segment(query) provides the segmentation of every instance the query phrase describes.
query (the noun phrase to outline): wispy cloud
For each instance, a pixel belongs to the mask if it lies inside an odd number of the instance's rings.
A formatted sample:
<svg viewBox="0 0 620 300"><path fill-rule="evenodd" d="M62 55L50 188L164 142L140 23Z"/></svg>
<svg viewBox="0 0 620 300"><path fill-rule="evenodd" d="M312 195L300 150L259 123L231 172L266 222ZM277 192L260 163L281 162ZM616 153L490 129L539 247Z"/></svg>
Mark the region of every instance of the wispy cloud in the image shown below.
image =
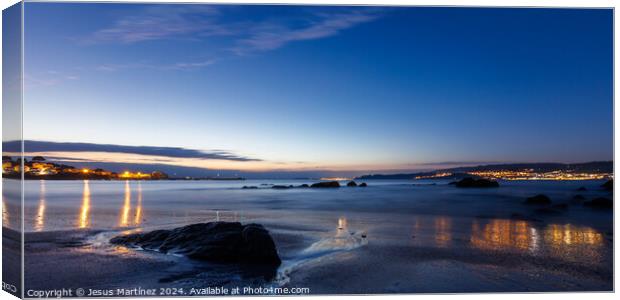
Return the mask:
<svg viewBox="0 0 620 300"><path fill-rule="evenodd" d="M211 65L217 62L213 59L209 59L207 60L202 60L191 62L179 62L171 64L164 64L142 63L115 64L105 64L95 67L96 70L101 71L113 72L114 71L120 71L130 69L141 69L164 70L191 70L200 69Z"/></svg>
<svg viewBox="0 0 620 300"><path fill-rule="evenodd" d="M294 27L290 24L275 22L264 22L250 28L247 37L243 37L236 41L236 46L232 48L233 52L240 55L258 51L264 51L277 49L289 43L297 41L311 40L324 38L336 35L342 31L353 27L359 24L371 21L379 17L375 14L367 11L351 11L343 13L328 13L314 14L301 26Z"/></svg>
<svg viewBox="0 0 620 300"><path fill-rule="evenodd" d="M224 35L229 34L225 29L213 23L213 17L219 13L215 6L200 6L192 5L188 6L156 5L150 6L140 13L135 15L122 17L118 20L110 27L98 30L88 37L81 39L81 43L88 44L105 43L109 42L132 43L170 38L184 38L191 34L198 34L201 36Z"/></svg>
<svg viewBox="0 0 620 300"><path fill-rule="evenodd" d="M37 87L46 87L53 86L57 85L66 81L70 81L79 80L79 76L72 74L66 74L52 70L46 72L34 74L24 74L24 87L27 89Z"/></svg>
<svg viewBox="0 0 620 300"><path fill-rule="evenodd" d="M240 162L262 161L259 159L241 156L231 152L223 150L200 150L177 147L136 146L132 146L108 144L80 143L62 142L54 142L26 140L24 143L24 150L29 153L34 152L95 152L118 153L144 155L173 158L186 158L235 161ZM9 141L3 143L3 147L14 148L20 141Z"/></svg>
<svg viewBox="0 0 620 300"><path fill-rule="evenodd" d="M227 45L220 45L222 51L235 55L245 55L257 52L278 49L292 42L319 39L337 35L343 31L378 18L380 14L378 10L373 8L344 8L340 7L315 9L305 9L293 15L276 17L272 16L256 19L229 20L223 17L222 6L191 5L189 6L152 6L137 14L120 18L109 27L101 29L82 39L81 42L85 44L112 43L122 43L129 44L147 41L170 39L184 39L201 41L217 36L228 36ZM193 66L188 64L181 67Z"/></svg>

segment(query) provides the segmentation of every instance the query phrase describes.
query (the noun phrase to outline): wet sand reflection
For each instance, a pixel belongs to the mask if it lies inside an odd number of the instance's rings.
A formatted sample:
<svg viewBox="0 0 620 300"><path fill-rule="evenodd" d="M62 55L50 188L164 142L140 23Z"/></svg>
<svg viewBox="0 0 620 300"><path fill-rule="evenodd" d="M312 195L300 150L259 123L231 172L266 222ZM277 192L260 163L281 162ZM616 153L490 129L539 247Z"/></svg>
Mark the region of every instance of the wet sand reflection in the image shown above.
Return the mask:
<svg viewBox="0 0 620 300"><path fill-rule="evenodd" d="M84 180L83 184L83 188L82 201L80 212L78 223L78 228L90 228L90 214L91 200L91 196L89 184L89 180Z"/></svg>
<svg viewBox="0 0 620 300"><path fill-rule="evenodd" d="M451 226L452 228L452 222L451 218L445 217L438 217L434 219L435 238L435 242L438 247L449 247L452 237Z"/></svg>
<svg viewBox="0 0 620 300"><path fill-rule="evenodd" d="M40 194L38 207L36 217L35 215L34 230L37 231L41 231L44 229L45 221L46 197L46 189L45 182L44 180L40 180Z"/></svg>
<svg viewBox="0 0 620 300"><path fill-rule="evenodd" d="M570 224L551 224L547 225L520 220L505 219L471 220L442 216L436 217L416 217L412 222L412 243L417 246L433 246L439 248L449 248L454 247L456 242L468 243L470 247L484 251L509 251L554 257L569 260L579 257L587 256L594 261L601 259L605 241L605 235L590 227Z"/></svg>
<svg viewBox="0 0 620 300"><path fill-rule="evenodd" d="M350 250L367 244L366 234L363 232L353 232L349 230L347 220L345 217L339 217L335 235L326 237L314 243L302 252L302 253L315 255L318 254L322 254L337 251Z"/></svg>
<svg viewBox="0 0 620 300"><path fill-rule="evenodd" d="M562 225L556 224L545 225L541 230L528 221L501 219L495 219L483 224L477 220L473 220L470 240L470 244L475 248L483 250L506 250L536 254L545 253L552 256L567 259L580 255L587 255L594 259L601 256L598 250L604 243L603 235L594 229L589 227L566 224Z"/></svg>
<svg viewBox="0 0 620 300"><path fill-rule="evenodd" d="M478 220L474 220L472 223L470 242L475 248L491 250L504 249L526 250L535 251L538 244L536 240L538 237L537 229L533 227L526 221L505 219L495 219L482 226Z"/></svg>

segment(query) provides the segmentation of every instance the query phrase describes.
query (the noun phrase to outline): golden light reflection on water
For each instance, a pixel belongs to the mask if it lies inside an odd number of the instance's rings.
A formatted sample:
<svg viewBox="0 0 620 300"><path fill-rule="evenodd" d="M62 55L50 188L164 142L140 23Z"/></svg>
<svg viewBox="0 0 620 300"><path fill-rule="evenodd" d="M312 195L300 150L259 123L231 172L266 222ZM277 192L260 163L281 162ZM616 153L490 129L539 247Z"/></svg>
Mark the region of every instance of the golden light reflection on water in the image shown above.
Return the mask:
<svg viewBox="0 0 620 300"><path fill-rule="evenodd" d="M121 211L119 221L119 226L122 227L127 227L130 225L129 222L129 217L131 209L131 192L130 188L129 181L125 181L125 185L124 202Z"/></svg>
<svg viewBox="0 0 620 300"><path fill-rule="evenodd" d="M46 191L45 181L44 180L40 180L40 194L38 207L37 211L37 215L35 217L35 222L34 227L33 225L35 231L41 231L44 229L45 221L45 217L46 201L45 197Z"/></svg>
<svg viewBox="0 0 620 300"><path fill-rule="evenodd" d="M78 223L79 228L90 228L90 214L91 200L91 196L89 184L89 180L83 180L83 190L82 201L79 218Z"/></svg>
<svg viewBox="0 0 620 300"><path fill-rule="evenodd" d="M438 247L449 247L452 237L451 226L452 228L452 221L449 217L436 217L434 221L435 237L435 242Z"/></svg>
<svg viewBox="0 0 620 300"><path fill-rule="evenodd" d="M2 218L3 226L5 227L9 227L10 225L10 217L9 212L5 199L4 195L2 198Z"/></svg>
<svg viewBox="0 0 620 300"><path fill-rule="evenodd" d="M134 225L140 225L142 222L142 189L141 184L142 183L138 182L137 193L138 191L137 200L137 204L135 216L134 221Z"/></svg>

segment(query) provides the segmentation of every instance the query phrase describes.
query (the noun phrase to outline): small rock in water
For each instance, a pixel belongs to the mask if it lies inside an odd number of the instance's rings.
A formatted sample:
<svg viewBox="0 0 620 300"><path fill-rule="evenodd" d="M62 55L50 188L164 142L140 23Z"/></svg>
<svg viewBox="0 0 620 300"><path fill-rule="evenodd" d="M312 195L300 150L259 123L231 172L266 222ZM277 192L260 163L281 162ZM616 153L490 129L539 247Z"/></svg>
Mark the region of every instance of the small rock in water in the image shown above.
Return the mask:
<svg viewBox="0 0 620 300"><path fill-rule="evenodd" d="M308 188L310 186L307 184L302 184L298 187L304 188Z"/></svg>
<svg viewBox="0 0 620 300"><path fill-rule="evenodd" d="M551 204L551 200L548 196L541 194L531 197L528 197L524 203L526 204L539 205L547 205Z"/></svg>
<svg viewBox="0 0 620 300"><path fill-rule="evenodd" d="M357 187L357 183L355 181L351 181L347 183L347 186L350 187Z"/></svg>
<svg viewBox="0 0 620 300"><path fill-rule="evenodd" d="M358 186L361 187L367 187L367 183L362 183Z"/></svg>
<svg viewBox="0 0 620 300"><path fill-rule="evenodd" d="M338 181L330 181L328 182L323 182L315 183L310 186L313 188L336 188L340 187L340 185Z"/></svg>

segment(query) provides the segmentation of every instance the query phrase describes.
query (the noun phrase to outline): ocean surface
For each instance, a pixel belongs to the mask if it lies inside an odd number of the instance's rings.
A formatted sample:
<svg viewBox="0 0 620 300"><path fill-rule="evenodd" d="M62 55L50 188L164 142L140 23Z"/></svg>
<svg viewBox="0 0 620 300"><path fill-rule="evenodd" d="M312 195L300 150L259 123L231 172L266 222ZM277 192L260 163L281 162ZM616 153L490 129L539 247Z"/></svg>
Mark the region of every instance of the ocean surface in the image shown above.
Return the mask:
<svg viewBox="0 0 620 300"><path fill-rule="evenodd" d="M352 285L349 290L344 286L329 287L322 279L333 267L335 257L340 257L335 265L346 262L358 267L378 256L397 265L382 264L388 269L383 277L393 277L391 282L374 282L384 291L499 291L542 290L604 290L611 286L613 251L613 212L585 207L571 199L578 193L589 199L601 196L613 197L601 188L602 181L500 181L500 188L484 189L460 189L440 180L368 180L368 187L343 187L335 189L297 188L278 190L270 186L312 184L310 180L179 181L26 181L24 227L27 232L50 232L92 229L105 233L94 238L104 243L109 237L124 231L172 228L188 224L220 220L260 223L275 234L299 236L299 245L279 249L283 262L278 277L279 283L296 281L316 286L314 291L335 292L376 292ZM403 284L399 278L412 275L398 269L424 256L446 255L431 261L455 261L479 268L485 261L464 263L457 253L467 253L470 258L498 252L536 259L569 269L591 270L595 279L563 272L552 276L559 284L552 280L542 286L529 272L551 276L530 261L534 266L505 281L488 280L472 283L462 282L463 288L459 289L458 280L448 289L432 281ZM547 194L555 204L566 203L569 209L554 212L540 211L523 203L526 197ZM20 223L14 217L18 209L13 198L17 194L8 190L3 195L3 226L10 228ZM444 271L436 274L451 273L450 266L435 267L419 264L407 270ZM409 257L402 253L416 253L421 249L431 249L429 253ZM297 276L301 267L317 271ZM485 269L482 274L501 272ZM242 186L256 186L258 189L243 189ZM585 187L588 191L576 191L580 187Z"/></svg>

